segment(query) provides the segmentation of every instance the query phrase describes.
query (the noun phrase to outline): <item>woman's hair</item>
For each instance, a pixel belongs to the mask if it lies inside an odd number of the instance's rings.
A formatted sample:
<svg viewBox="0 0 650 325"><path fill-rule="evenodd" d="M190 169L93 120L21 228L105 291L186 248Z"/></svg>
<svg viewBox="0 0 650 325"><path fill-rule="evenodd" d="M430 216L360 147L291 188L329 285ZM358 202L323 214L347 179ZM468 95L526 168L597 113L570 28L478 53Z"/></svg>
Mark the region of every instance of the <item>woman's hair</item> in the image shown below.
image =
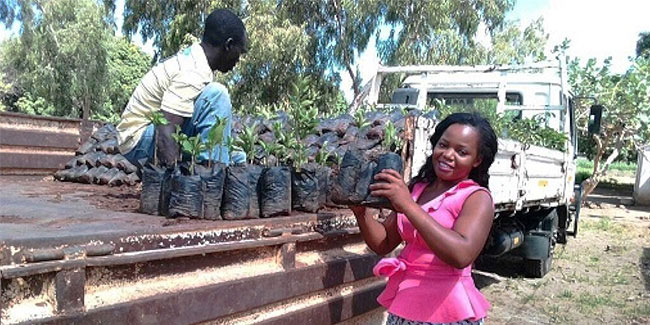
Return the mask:
<svg viewBox="0 0 650 325"><path fill-rule="evenodd" d="M489 184L489 176L488 171L494 160L497 152L497 138L495 133L488 121L477 113L455 113L448 116L436 126L434 134L431 136L430 140L433 150L445 131L453 124L458 124L471 126L477 130L479 134L478 156L482 159L481 164L473 169L470 173L469 178L473 180L481 186L487 188ZM436 175L432 167L433 163L433 152L427 159L425 163L417 175L411 181L409 186L411 190L416 183L421 182L433 183L436 179Z"/></svg>

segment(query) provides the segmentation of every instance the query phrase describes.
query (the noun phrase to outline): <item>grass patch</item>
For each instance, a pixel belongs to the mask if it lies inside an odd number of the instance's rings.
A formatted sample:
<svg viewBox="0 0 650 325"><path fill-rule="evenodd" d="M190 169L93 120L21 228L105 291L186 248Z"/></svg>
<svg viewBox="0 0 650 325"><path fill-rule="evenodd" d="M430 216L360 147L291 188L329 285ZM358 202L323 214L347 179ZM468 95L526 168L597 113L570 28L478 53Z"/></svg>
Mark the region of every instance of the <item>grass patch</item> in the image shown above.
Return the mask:
<svg viewBox="0 0 650 325"><path fill-rule="evenodd" d="M581 228L585 230L592 231L612 233L619 234L624 233L627 229L619 224L614 222L608 217L601 217L597 222L589 221L588 222L582 221L581 224Z"/></svg>
<svg viewBox="0 0 650 325"><path fill-rule="evenodd" d="M623 312L627 316L632 318L645 317L649 317L650 315L650 304L646 303L641 303L641 305L636 305L632 307L625 308Z"/></svg>
<svg viewBox="0 0 650 325"><path fill-rule="evenodd" d="M637 169L637 163L615 162L609 166L609 170L612 170L624 172L630 172L635 173ZM594 167L593 161L584 159L578 159L577 164L578 170L582 169L583 170L588 170L589 172L593 171L593 165Z"/></svg>
<svg viewBox="0 0 650 325"><path fill-rule="evenodd" d="M569 319L568 315L557 305L553 305L548 308L544 308L545 313L549 315L550 319L550 323L566 323L570 320Z"/></svg>
<svg viewBox="0 0 650 325"><path fill-rule="evenodd" d="M630 282L629 281L625 275L622 271L623 270L618 270L618 271L611 273L606 274L602 276L597 280L600 285L607 286L622 285L626 285Z"/></svg>
<svg viewBox="0 0 650 325"><path fill-rule="evenodd" d="M613 299L609 296L601 295L595 295L588 293L584 293L576 297L575 301L579 304L579 309L583 312L588 312L592 311L597 308L603 306L608 306L613 307L620 308L625 305Z"/></svg>
<svg viewBox="0 0 650 325"><path fill-rule="evenodd" d="M573 298L573 292L567 289L565 289L560 293L558 297L565 299L569 299Z"/></svg>

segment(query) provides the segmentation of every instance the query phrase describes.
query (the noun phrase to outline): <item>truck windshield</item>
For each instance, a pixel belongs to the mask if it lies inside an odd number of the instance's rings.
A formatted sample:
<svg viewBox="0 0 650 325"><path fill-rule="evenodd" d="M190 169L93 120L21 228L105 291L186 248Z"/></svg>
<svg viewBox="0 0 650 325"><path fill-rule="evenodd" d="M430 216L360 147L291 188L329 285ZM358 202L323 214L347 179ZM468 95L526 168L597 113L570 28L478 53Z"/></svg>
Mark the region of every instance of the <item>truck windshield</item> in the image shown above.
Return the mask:
<svg viewBox="0 0 650 325"><path fill-rule="evenodd" d="M476 110L480 112L492 112L496 113L496 109L498 104L498 95L495 93L439 93L429 92L427 98L427 106L438 107L441 105L445 105L462 108L468 110ZM506 105L522 105L523 103L521 94L517 93L506 93ZM521 111L508 111L506 114L512 118L521 118Z"/></svg>

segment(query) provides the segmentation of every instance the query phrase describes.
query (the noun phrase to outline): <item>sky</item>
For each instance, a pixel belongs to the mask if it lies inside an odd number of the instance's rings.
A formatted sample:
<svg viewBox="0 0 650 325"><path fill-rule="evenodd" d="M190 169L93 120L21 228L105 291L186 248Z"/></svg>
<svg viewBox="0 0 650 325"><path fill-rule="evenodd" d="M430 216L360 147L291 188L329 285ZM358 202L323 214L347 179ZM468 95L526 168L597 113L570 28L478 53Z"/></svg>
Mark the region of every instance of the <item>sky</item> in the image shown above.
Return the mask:
<svg viewBox="0 0 650 325"><path fill-rule="evenodd" d="M598 58L599 62L608 57L612 57L612 72L623 73L629 66L628 57L634 56L636 43L639 32L650 31L650 20L647 15L650 11L650 0L518 0L511 12L507 13L507 19L519 21L523 28L538 17L543 17L545 31L549 34L548 51L555 45L560 43L565 37L571 40L571 46L567 54L571 57L577 57L584 61L592 57ZM364 85L372 76L379 61L377 55L373 38L366 51L357 59ZM342 79L341 88L349 101L352 96L351 81L343 69L341 73ZM5 39L19 32L17 24L8 30L0 23L0 41ZM149 54L153 53L151 40L143 45L139 35L134 35L133 41L140 46ZM121 24L123 0L119 0L116 5L117 10L116 15L119 27Z"/></svg>

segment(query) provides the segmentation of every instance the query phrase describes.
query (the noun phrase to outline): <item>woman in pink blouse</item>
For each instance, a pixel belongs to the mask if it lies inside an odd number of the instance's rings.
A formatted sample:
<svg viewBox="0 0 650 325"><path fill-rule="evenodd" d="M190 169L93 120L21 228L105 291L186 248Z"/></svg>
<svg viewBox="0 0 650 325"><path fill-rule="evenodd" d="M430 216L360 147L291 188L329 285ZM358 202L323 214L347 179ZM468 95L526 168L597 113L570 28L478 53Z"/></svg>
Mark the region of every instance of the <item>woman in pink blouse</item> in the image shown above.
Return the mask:
<svg viewBox="0 0 650 325"><path fill-rule="evenodd" d="M478 114L458 113L449 116L438 124L431 139L433 152L408 188L400 174L389 169L377 174L375 179L383 181L370 186L372 195L385 197L390 200L394 211L383 223L376 220L362 207L351 207L357 219L363 237L369 247L378 254L383 255L390 253L403 241L407 243L398 258L384 258L373 268L376 275L389 277L388 284L378 300L389 312L388 324L482 324L490 305L478 290L471 277L471 266L483 248L489 233L494 216L494 205L488 188L489 170L497 151L497 138L490 124Z"/></svg>

